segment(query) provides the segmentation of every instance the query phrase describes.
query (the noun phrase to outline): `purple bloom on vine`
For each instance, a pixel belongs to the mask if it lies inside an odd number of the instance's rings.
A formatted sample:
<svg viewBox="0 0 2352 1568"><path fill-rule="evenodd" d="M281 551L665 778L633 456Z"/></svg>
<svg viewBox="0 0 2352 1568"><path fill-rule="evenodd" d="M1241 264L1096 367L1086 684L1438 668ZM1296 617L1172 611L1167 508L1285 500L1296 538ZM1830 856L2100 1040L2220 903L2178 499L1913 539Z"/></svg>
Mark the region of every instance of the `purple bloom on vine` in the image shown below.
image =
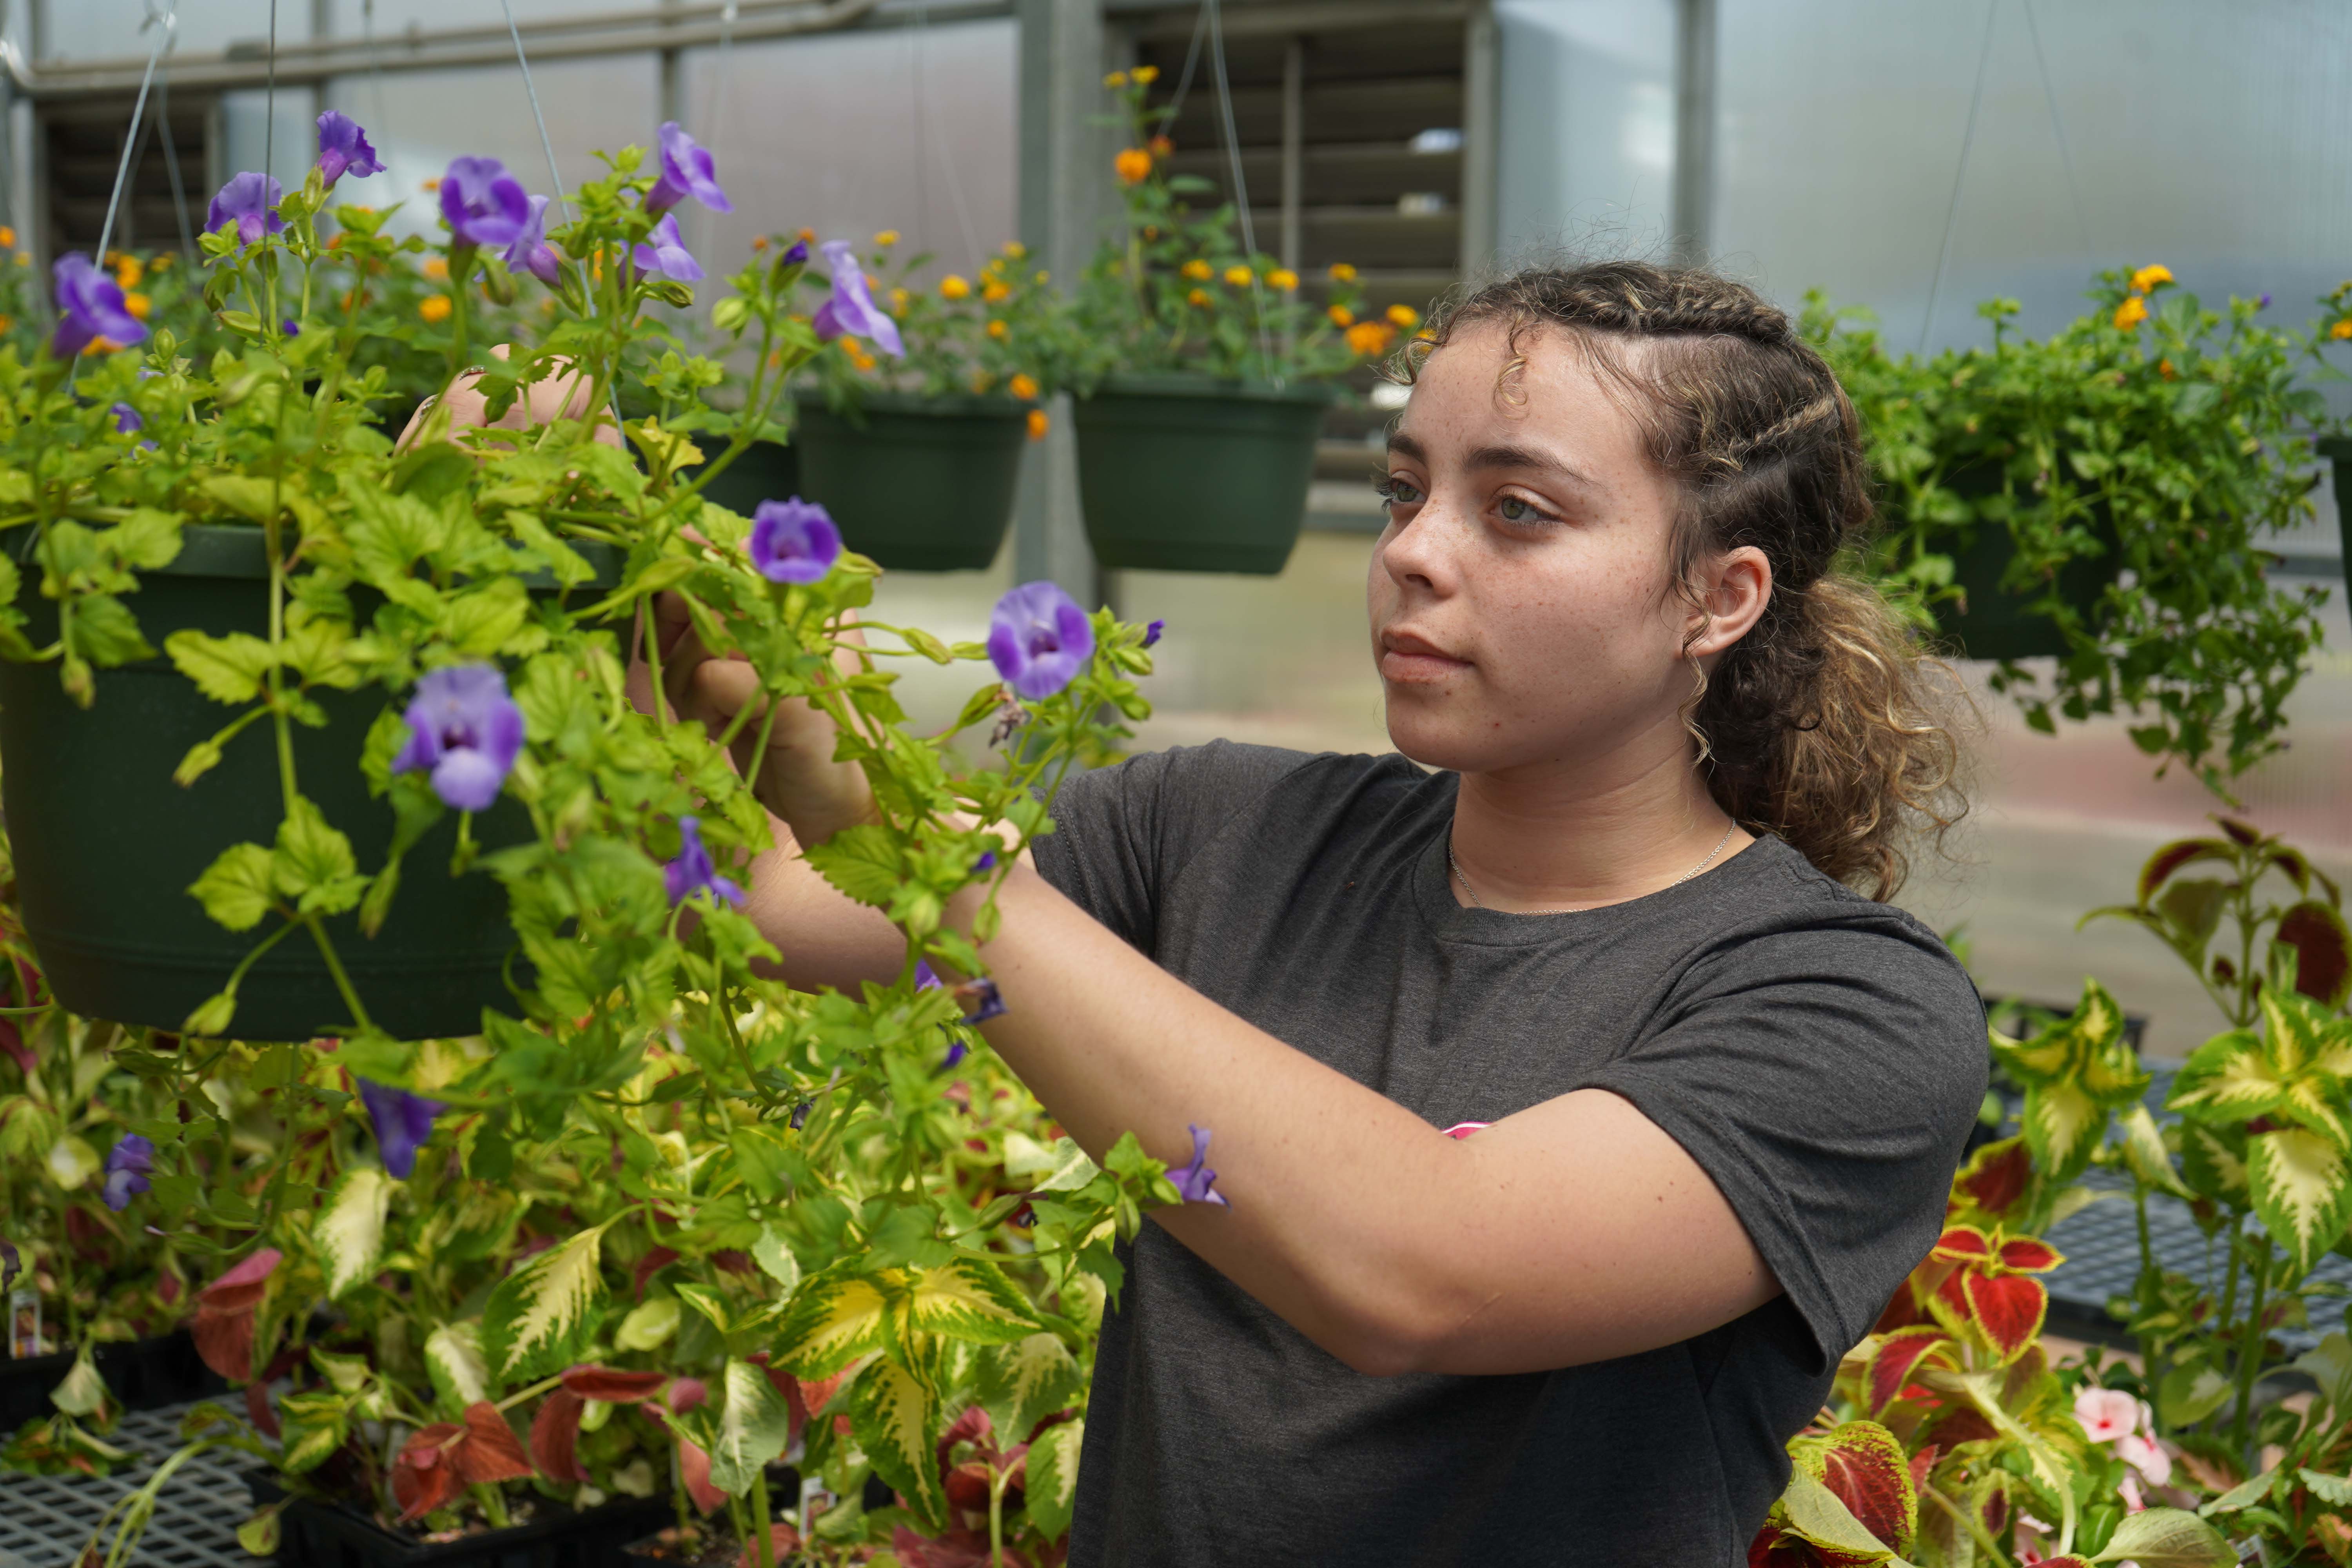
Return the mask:
<svg viewBox="0 0 2352 1568"><path fill-rule="evenodd" d="M362 179L384 172L386 166L380 161L363 129L354 121L337 111L330 110L318 117L318 155L316 166L325 184L331 187L345 174Z"/></svg>
<svg viewBox="0 0 2352 1568"><path fill-rule="evenodd" d="M809 250L805 240L797 240L781 257L781 264L787 266L804 265L808 259Z"/></svg>
<svg viewBox="0 0 2352 1568"><path fill-rule="evenodd" d="M820 582L827 575L842 552L841 533L824 506L794 497L782 501L764 500L756 507L748 552L755 570L771 582L807 584Z"/></svg>
<svg viewBox="0 0 2352 1568"><path fill-rule="evenodd" d="M4 1237L0 1237L0 1294L5 1294L22 1269L21 1257L16 1247Z"/></svg>
<svg viewBox="0 0 2352 1568"><path fill-rule="evenodd" d="M1230 1206L1226 1197L1213 1189L1218 1173L1205 1165L1206 1152L1211 1137L1209 1130L1194 1125L1187 1125L1194 1145L1192 1158L1189 1164L1169 1172L1169 1178L1185 1202Z"/></svg>
<svg viewBox="0 0 2352 1568"><path fill-rule="evenodd" d="M1140 647L1147 649L1152 647L1160 639L1163 633L1165 623L1164 619L1154 619L1148 624Z"/></svg>
<svg viewBox="0 0 2352 1568"><path fill-rule="evenodd" d="M678 856L665 866L665 879L669 900L674 907L697 891L708 891L714 899L740 906L744 902L745 893L737 883L719 874L714 862L700 837L698 818L689 816L677 818L682 845Z"/></svg>
<svg viewBox="0 0 2352 1568"><path fill-rule="evenodd" d="M1013 588L999 600L992 613L987 648L997 671L1020 697L1033 700L1049 697L1066 688L1085 666L1094 652L1094 635L1088 617L1061 587L1049 581L1038 581Z"/></svg>
<svg viewBox="0 0 2352 1568"><path fill-rule="evenodd" d="M810 1100L803 1100L795 1105L788 1119L788 1123L792 1130L796 1131L803 1129L814 1107L814 1102Z"/></svg>
<svg viewBox="0 0 2352 1568"><path fill-rule="evenodd" d="M983 852L971 869L974 875L983 875L994 870L998 863L998 858L994 851Z"/></svg>
<svg viewBox="0 0 2352 1568"><path fill-rule="evenodd" d="M151 1140L134 1133L122 1136L110 1152L104 1163L105 1177L102 1196L109 1209L121 1213L135 1194L150 1190L155 1151Z"/></svg>
<svg viewBox="0 0 2352 1568"><path fill-rule="evenodd" d="M825 342L848 334L866 338L894 357L903 357L903 343L896 321L873 302L861 265L850 243L832 240L820 247L833 271L833 292L812 318L815 336Z"/></svg>
<svg viewBox="0 0 2352 1568"><path fill-rule="evenodd" d="M281 320L281 330L287 337L299 336L302 329L299 321L291 317Z"/></svg>
<svg viewBox="0 0 2352 1568"><path fill-rule="evenodd" d="M962 1016L961 1022L968 1026L974 1026L1006 1014L1008 1010L994 980L982 977L971 980L955 988L954 994L961 1004L968 1005L973 1009Z"/></svg>
<svg viewBox="0 0 2352 1568"><path fill-rule="evenodd" d="M919 960L915 972L918 991L937 988L942 984L927 961Z"/></svg>
<svg viewBox="0 0 2352 1568"><path fill-rule="evenodd" d="M52 354L60 359L71 358L100 338L121 346L145 339L147 328L129 312L122 291L114 279L95 266L87 256L77 252L59 258L53 267L58 317L51 345Z"/></svg>
<svg viewBox="0 0 2352 1568"><path fill-rule="evenodd" d="M394 773L430 768L433 789L446 805L458 810L482 811L493 805L520 751L525 733L522 713L509 696L502 674L491 664L472 664L431 670L421 680L404 717L411 731L410 740L391 765Z"/></svg>
<svg viewBox="0 0 2352 1568"><path fill-rule="evenodd" d="M441 214L459 244L504 248L520 237L531 216L529 193L499 159L484 157L458 157L450 163L439 185Z"/></svg>
<svg viewBox="0 0 2352 1568"><path fill-rule="evenodd" d="M528 271L551 289L560 286L562 259L545 239L546 214L551 198L534 195L529 198L530 216L521 232L505 252L502 259L510 269Z"/></svg>
<svg viewBox="0 0 2352 1568"><path fill-rule="evenodd" d="M207 232L217 232L226 225L234 222L239 247L249 247L283 229L285 224L276 210L283 192L279 182L258 172L247 171L234 175L211 200L206 221Z"/></svg>
<svg viewBox="0 0 2352 1568"><path fill-rule="evenodd" d="M969 1054L969 1047L961 1040L953 1040L938 1070L942 1071L950 1070L961 1063Z"/></svg>
<svg viewBox="0 0 2352 1568"><path fill-rule="evenodd" d="M134 407L126 402L117 402L111 405L110 412L113 418L117 433L129 434L143 429L145 421Z"/></svg>
<svg viewBox="0 0 2352 1568"><path fill-rule="evenodd" d="M705 274L685 246L675 216L663 216L648 240L636 245L631 254L634 264L644 271L681 282L698 281Z"/></svg>
<svg viewBox="0 0 2352 1568"><path fill-rule="evenodd" d="M661 174L644 200L647 211L664 212L690 195L711 210L723 213L733 211L731 203L716 181L713 155L692 139L676 121L668 121L659 128Z"/></svg>
<svg viewBox="0 0 2352 1568"><path fill-rule="evenodd" d="M402 1181L412 1176L418 1151L431 1137L436 1118L446 1108L442 1103L396 1088L357 1079L358 1092L370 1115L386 1173Z"/></svg>
<svg viewBox="0 0 2352 1568"><path fill-rule="evenodd" d="M2273 295L2268 291L2264 291L2259 298L2257 304L2257 310L2266 310L2272 305Z"/></svg>

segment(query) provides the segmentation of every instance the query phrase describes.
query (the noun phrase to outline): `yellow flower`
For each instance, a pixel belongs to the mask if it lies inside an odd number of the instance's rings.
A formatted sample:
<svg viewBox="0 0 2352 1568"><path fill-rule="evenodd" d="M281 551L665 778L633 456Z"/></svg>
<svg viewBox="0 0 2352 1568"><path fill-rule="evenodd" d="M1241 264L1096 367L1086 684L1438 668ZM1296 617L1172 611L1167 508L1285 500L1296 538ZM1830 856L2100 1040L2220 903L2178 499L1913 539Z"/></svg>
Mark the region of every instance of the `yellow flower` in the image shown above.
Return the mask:
<svg viewBox="0 0 2352 1568"><path fill-rule="evenodd" d="M149 295L142 292L127 291L124 298L125 309L134 318L142 321L149 319L152 309L152 301Z"/></svg>
<svg viewBox="0 0 2352 1568"><path fill-rule="evenodd" d="M1349 328L1345 336L1350 350L1360 357L1374 357L1386 351L1394 337L1394 329L1386 323L1378 321L1361 321Z"/></svg>
<svg viewBox="0 0 2352 1568"><path fill-rule="evenodd" d="M1341 262L1332 264L1328 270L1328 277L1334 281L1350 281L1355 279L1358 275L1356 268L1350 264Z"/></svg>
<svg viewBox="0 0 2352 1568"><path fill-rule="evenodd" d="M986 332L992 339L1002 341L1007 336L1008 331L1006 323L1001 320L993 320L987 324Z"/></svg>
<svg viewBox="0 0 2352 1568"><path fill-rule="evenodd" d="M982 288L982 299L989 303L999 303L1010 297L1012 290L1009 285L998 279L992 277L985 281Z"/></svg>
<svg viewBox="0 0 2352 1568"><path fill-rule="evenodd" d="M1254 275L1248 267L1237 264L1228 267L1223 273L1223 280L1227 285L1237 288L1248 286L1253 280Z"/></svg>
<svg viewBox="0 0 2352 1568"><path fill-rule="evenodd" d="M903 314L907 308L910 298L908 290L902 287L893 288L889 296L892 312L896 314Z"/></svg>
<svg viewBox="0 0 2352 1568"><path fill-rule="evenodd" d="M897 244L900 237L899 231L893 229L887 229L875 233L872 242L877 247L887 247Z"/></svg>
<svg viewBox="0 0 2352 1568"><path fill-rule="evenodd" d="M0 314L0 332L4 332L11 329L14 324L13 317L4 314Z"/></svg>
<svg viewBox="0 0 2352 1568"><path fill-rule="evenodd" d="M1421 319L1419 313L1407 306L1400 303L1391 306L1385 313L1387 320L1400 329L1410 330L1418 326Z"/></svg>
<svg viewBox="0 0 2352 1568"><path fill-rule="evenodd" d="M2129 285L2132 292L2142 295L2150 292L2158 286L2174 281L2173 274L2163 264L2152 264L2137 269L2131 276Z"/></svg>
<svg viewBox="0 0 2352 1568"><path fill-rule="evenodd" d="M2130 331L2147 319L2148 312L2143 300L2136 295L2124 300L2114 314L2113 321L2116 330Z"/></svg>
<svg viewBox="0 0 2352 1568"><path fill-rule="evenodd" d="M1051 280L1049 272L1041 268L1033 275L1033 283L1040 287L1045 286Z"/></svg>
<svg viewBox="0 0 2352 1568"><path fill-rule="evenodd" d="M1197 308L1208 308L1212 302L1211 296L1203 289L1195 287L1188 294L1187 299L1189 303Z"/></svg>
<svg viewBox="0 0 2352 1568"><path fill-rule="evenodd" d="M425 178L421 183L421 189L427 193L436 192L441 183L438 177Z"/></svg>
<svg viewBox="0 0 2352 1568"><path fill-rule="evenodd" d="M1012 397L1024 401L1034 400L1039 395L1039 386L1036 381L1025 373L1013 374L1007 385Z"/></svg>
<svg viewBox="0 0 2352 1568"><path fill-rule="evenodd" d="M445 280L449 274L446 260L438 257L426 258L423 265L423 273L425 278L436 280Z"/></svg>
<svg viewBox="0 0 2352 1568"><path fill-rule="evenodd" d="M452 312L452 303L448 296L436 294L428 297L420 302L418 309L420 317L428 323L438 323L448 319Z"/></svg>
<svg viewBox="0 0 2352 1568"><path fill-rule="evenodd" d="M163 271L169 265L172 259L169 253L156 255L148 265L148 268L151 273ZM0 240L0 244L5 244L5 240ZM336 237L340 240L340 233Z"/></svg>
<svg viewBox="0 0 2352 1568"><path fill-rule="evenodd" d="M1025 246L1017 240L1012 240L1005 243L1002 248L1003 253L1005 257L1016 259L1024 258L1027 254Z"/></svg>
<svg viewBox="0 0 2352 1568"><path fill-rule="evenodd" d="M1335 304L1328 307L1327 314L1334 325L1345 329L1354 324L1356 319L1351 311L1343 306Z"/></svg>
<svg viewBox="0 0 2352 1568"><path fill-rule="evenodd" d="M1156 67L1149 65L1136 67L1130 74L1132 81L1140 85L1148 85L1156 80L1159 74Z"/></svg>
<svg viewBox="0 0 2352 1568"><path fill-rule="evenodd" d="M969 298L971 292L970 281L959 275L950 274L942 279L940 288L942 298L950 300L961 300Z"/></svg>
<svg viewBox="0 0 2352 1568"><path fill-rule="evenodd" d="M116 281L119 288L127 291L136 287L144 275L144 268L137 258L126 255L121 258L116 275Z"/></svg>
<svg viewBox="0 0 2352 1568"><path fill-rule="evenodd" d="M1033 408L1028 412L1026 421L1028 438L1034 441L1044 439L1050 427L1049 416L1044 409Z"/></svg>
<svg viewBox="0 0 2352 1568"><path fill-rule="evenodd" d="M1150 176L1152 167L1151 154L1146 148L1131 147L1122 150L1115 156L1114 170L1120 183L1130 185L1139 184Z"/></svg>
<svg viewBox="0 0 2352 1568"><path fill-rule="evenodd" d="M2158 369L2159 374L2166 380L2177 379L2177 372L2168 358L2159 359Z"/></svg>
<svg viewBox="0 0 2352 1568"><path fill-rule="evenodd" d="M752 241L752 247L756 253L764 252L770 246L770 240L767 236L755 236Z"/></svg>
<svg viewBox="0 0 2352 1568"><path fill-rule="evenodd" d="M1295 290L1300 285L1297 273L1287 268L1277 268L1268 273L1266 280L1270 286L1279 290L1287 291Z"/></svg>
<svg viewBox="0 0 2352 1568"><path fill-rule="evenodd" d="M0 225L0 247L13 248L16 243L16 233L11 226Z"/></svg>
<svg viewBox="0 0 2352 1568"><path fill-rule="evenodd" d="M1124 71L1113 71L1104 77L1104 87L1110 89L1123 88L1128 85L1129 79L1128 73Z"/></svg>
<svg viewBox="0 0 2352 1568"><path fill-rule="evenodd" d="M1197 258L1184 263L1181 270L1185 278L1197 281L1205 281L1213 275L1213 267L1205 259Z"/></svg>
<svg viewBox="0 0 2352 1568"><path fill-rule="evenodd" d="M803 242L812 244L815 243L817 237L814 230L804 226L796 231L796 237Z"/></svg>
<svg viewBox="0 0 2352 1568"><path fill-rule="evenodd" d="M2352 319L2338 320L2329 330L2330 339L2338 340L2352 339Z"/></svg>

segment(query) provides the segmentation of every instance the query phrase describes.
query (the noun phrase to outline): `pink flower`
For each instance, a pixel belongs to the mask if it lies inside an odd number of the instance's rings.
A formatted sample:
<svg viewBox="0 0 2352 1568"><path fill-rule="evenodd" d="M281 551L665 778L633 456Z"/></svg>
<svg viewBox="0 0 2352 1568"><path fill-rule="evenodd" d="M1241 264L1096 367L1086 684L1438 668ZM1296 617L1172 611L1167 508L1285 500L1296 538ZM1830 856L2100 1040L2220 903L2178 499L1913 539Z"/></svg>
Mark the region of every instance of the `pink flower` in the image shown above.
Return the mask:
<svg viewBox="0 0 2352 1568"><path fill-rule="evenodd" d="M2135 1432L2140 1423L2141 1405L2126 1391L2087 1386L2075 1395L2074 1415L2089 1438L2095 1442L2113 1442Z"/></svg>
<svg viewBox="0 0 2352 1568"><path fill-rule="evenodd" d="M2151 1485L2161 1486L2168 1483L2172 1473L2172 1462L2169 1453L2158 1442L2136 1433L2127 1433L2116 1440L2116 1454Z"/></svg>

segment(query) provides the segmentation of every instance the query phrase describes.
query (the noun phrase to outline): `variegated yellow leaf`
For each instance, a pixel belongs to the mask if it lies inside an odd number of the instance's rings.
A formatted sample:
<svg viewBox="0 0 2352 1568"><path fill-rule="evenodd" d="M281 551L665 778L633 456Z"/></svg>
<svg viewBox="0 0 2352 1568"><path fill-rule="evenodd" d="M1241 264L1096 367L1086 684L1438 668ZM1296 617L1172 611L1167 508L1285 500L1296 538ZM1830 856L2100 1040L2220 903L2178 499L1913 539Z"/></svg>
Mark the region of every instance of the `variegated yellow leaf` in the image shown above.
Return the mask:
<svg viewBox="0 0 2352 1568"><path fill-rule="evenodd" d="M428 1335L424 1348L425 1361L443 1414L455 1417L467 1406L488 1397L488 1372L480 1346L479 1320L470 1319L457 1323L438 1326Z"/></svg>
<svg viewBox="0 0 2352 1568"><path fill-rule="evenodd" d="M794 1296L779 1331L779 1359L803 1377L830 1376L859 1357L884 1346L892 1300L877 1281L858 1275L820 1275L804 1280Z"/></svg>
<svg viewBox="0 0 2352 1568"><path fill-rule="evenodd" d="M484 1315L483 1342L487 1363L501 1377L517 1380L552 1373L568 1363L594 1303L605 1293L600 1269L602 1225L584 1231L528 1259L493 1290Z"/></svg>
<svg viewBox="0 0 2352 1568"><path fill-rule="evenodd" d="M2287 1128L2257 1134L2249 1139L2247 1169L2253 1206L2271 1237L2294 1260L2297 1276L2306 1271L2340 1238L2352 1214L2352 1160L2334 1140L2301 1128Z"/></svg>
<svg viewBox="0 0 2352 1568"><path fill-rule="evenodd" d="M989 1346L980 1352L979 1395L999 1423L1000 1440L1007 1445L1024 1439L1039 1420L1074 1404L1083 1391L1083 1376L1076 1360L1057 1334L1040 1331L1009 1344Z"/></svg>
<svg viewBox="0 0 2352 1568"><path fill-rule="evenodd" d="M2054 1082L2030 1087L2026 1095L2021 1120L2023 1132L2036 1165L2053 1184L2070 1182L2086 1166L2103 1131L2107 1111L2070 1082Z"/></svg>
<svg viewBox="0 0 2352 1568"><path fill-rule="evenodd" d="M2233 1030L2213 1037L2193 1051L2177 1077L2166 1104L2192 1116L2201 1114L2225 1120L2249 1120L2277 1106L2286 1087L2259 1037L2247 1030Z"/></svg>
<svg viewBox="0 0 2352 1568"><path fill-rule="evenodd" d="M2175 1169L2159 1128L2146 1104L2134 1104L2117 1118L2121 1136L2117 1142L2126 1164L2137 1180L2149 1187L2186 1199L2192 1196Z"/></svg>
<svg viewBox="0 0 2352 1568"><path fill-rule="evenodd" d="M910 1369L887 1359L876 1363L860 1373L850 1391L849 1412L856 1437L878 1473L924 1520L935 1523L944 1521L946 1508L934 1447L939 1427L939 1408L933 1393Z"/></svg>
<svg viewBox="0 0 2352 1568"><path fill-rule="evenodd" d="M336 1184L310 1232L323 1266L329 1299L335 1299L374 1273L381 1253L386 1215L393 1182L384 1172L373 1166L351 1169Z"/></svg>
<svg viewBox="0 0 2352 1568"><path fill-rule="evenodd" d="M1022 1296L993 1266L971 1258L959 1258L942 1268L905 1271L904 1310L910 1331L982 1342L1011 1343L1029 1336L1038 1326Z"/></svg>
<svg viewBox="0 0 2352 1568"><path fill-rule="evenodd" d="M716 1441L710 1449L710 1484L733 1497L748 1493L761 1468L781 1456L791 1439L791 1407L760 1367L730 1357L723 1376L723 1405Z"/></svg>
<svg viewBox="0 0 2352 1568"><path fill-rule="evenodd" d="M1070 1525L1086 1423L1078 1419L1057 1425L1041 1435L1029 1452L1025 1487L1028 1521L1051 1540L1066 1534Z"/></svg>
<svg viewBox="0 0 2352 1568"><path fill-rule="evenodd" d="M2232 1144L2242 1142L2242 1134L2185 1121L2181 1125L2183 1160L2180 1169L2185 1181L2196 1192L2223 1204L2241 1205L2247 1203L2247 1175L2242 1150Z"/></svg>

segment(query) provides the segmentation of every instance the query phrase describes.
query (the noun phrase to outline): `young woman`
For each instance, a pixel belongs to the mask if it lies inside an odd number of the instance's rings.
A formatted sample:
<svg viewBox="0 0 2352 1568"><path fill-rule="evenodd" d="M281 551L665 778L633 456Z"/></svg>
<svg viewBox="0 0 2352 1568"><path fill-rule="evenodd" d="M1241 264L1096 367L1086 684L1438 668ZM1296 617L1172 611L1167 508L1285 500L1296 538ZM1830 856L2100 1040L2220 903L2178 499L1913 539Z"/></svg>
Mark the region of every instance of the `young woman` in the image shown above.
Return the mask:
<svg viewBox="0 0 2352 1568"><path fill-rule="evenodd" d="M1003 933L982 949L1010 1010L983 1032L1064 1126L1096 1155L1129 1129L1173 1163L1206 1128L1223 1205L1159 1212L1128 1255L1126 1292L1106 1319L1079 1481L1073 1565L1519 1563L1736 1564L1786 1478L1785 1441L1817 1412L1837 1364L1929 1247L1987 1070L1981 1007L1968 977L1928 929L1882 902L1902 880L1906 836L1957 816L1939 680L1872 593L1833 567L1872 511L1853 409L1780 310L1717 276L1623 263L1522 274L1473 294L1440 319L1389 446L1388 523L1370 557L1369 625L1397 755L1322 756L1223 743L1139 757L1067 784L1050 836L1003 889ZM896 932L820 881L788 845L758 869L752 910L797 983L846 986L898 970ZM862 774L834 763L828 727L802 706L747 767L799 843L818 842L870 810ZM745 670L685 647L665 661L677 707L717 722L750 698Z"/></svg>

